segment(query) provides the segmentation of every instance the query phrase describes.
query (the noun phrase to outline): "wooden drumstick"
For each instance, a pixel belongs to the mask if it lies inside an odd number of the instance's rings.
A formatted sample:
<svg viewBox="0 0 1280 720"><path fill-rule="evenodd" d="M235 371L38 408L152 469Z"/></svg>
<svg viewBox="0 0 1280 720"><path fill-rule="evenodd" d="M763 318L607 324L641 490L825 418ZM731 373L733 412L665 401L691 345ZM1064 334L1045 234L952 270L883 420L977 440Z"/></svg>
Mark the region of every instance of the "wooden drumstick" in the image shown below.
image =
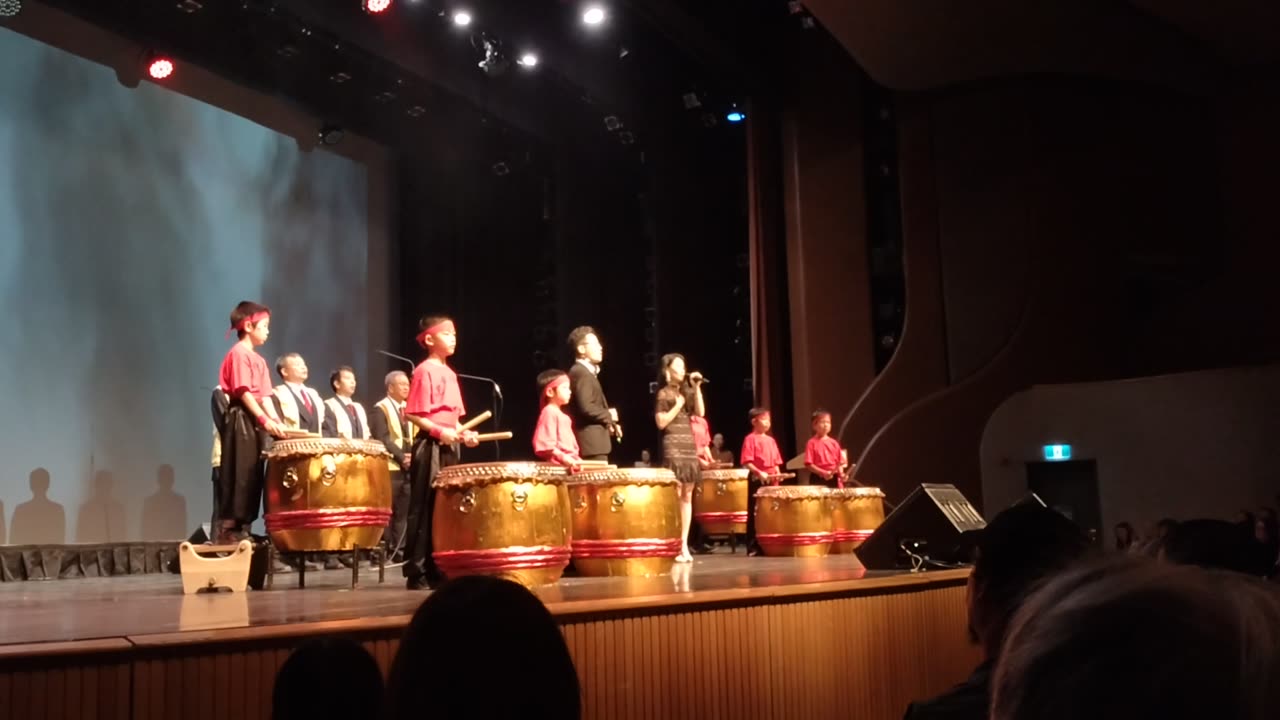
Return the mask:
<svg viewBox="0 0 1280 720"><path fill-rule="evenodd" d="M492 417L492 412L487 410L461 425L458 429L459 433L470 430L484 422Z"/></svg>
<svg viewBox="0 0 1280 720"><path fill-rule="evenodd" d="M483 433L475 435L475 439L479 442L494 441L507 440L512 439L513 433L509 431L505 431L501 432Z"/></svg>

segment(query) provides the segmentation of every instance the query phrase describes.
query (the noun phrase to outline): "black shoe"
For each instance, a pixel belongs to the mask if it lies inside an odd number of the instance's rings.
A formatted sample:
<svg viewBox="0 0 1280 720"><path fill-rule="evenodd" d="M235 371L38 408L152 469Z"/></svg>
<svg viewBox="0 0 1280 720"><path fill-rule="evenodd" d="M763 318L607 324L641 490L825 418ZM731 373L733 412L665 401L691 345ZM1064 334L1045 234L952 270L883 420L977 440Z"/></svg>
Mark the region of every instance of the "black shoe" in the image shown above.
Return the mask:
<svg viewBox="0 0 1280 720"><path fill-rule="evenodd" d="M757 544L753 544L748 547L747 554L750 557L755 557L762 556L763 554L762 548Z"/></svg>
<svg viewBox="0 0 1280 720"><path fill-rule="evenodd" d="M406 589L411 590L420 590L431 589L433 585L424 574L406 579Z"/></svg>
<svg viewBox="0 0 1280 720"><path fill-rule="evenodd" d="M714 546L706 542L701 543L691 547L691 551L695 554L702 555L709 554L714 552Z"/></svg>

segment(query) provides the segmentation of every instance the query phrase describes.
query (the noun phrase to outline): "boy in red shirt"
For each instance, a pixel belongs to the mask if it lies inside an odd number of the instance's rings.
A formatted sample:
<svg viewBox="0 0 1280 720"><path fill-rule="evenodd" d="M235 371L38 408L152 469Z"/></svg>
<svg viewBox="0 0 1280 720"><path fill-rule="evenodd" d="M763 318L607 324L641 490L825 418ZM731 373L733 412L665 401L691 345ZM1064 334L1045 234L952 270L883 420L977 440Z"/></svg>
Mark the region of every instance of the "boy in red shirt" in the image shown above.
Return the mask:
<svg viewBox="0 0 1280 720"><path fill-rule="evenodd" d="M465 412L456 373L447 365L447 359L456 352L457 334L453 321L446 316L432 315L421 318L417 341L428 353L428 357L413 370L404 416L422 432L414 439L411 463L411 490L407 522L404 573L407 589L423 589L436 585L443 579L433 559L432 526L435 492L431 485L440 468L458 463L458 442L473 448L477 443L475 432L459 430L459 419Z"/></svg>
<svg viewBox="0 0 1280 720"><path fill-rule="evenodd" d="M741 454L741 464L750 471L748 482L748 513L747 538L749 555L759 555L761 551L755 536L755 521L754 498L756 490L766 483L777 485L778 481L773 476L779 475L783 461L781 453L775 440L768 433L771 428L771 418L769 409L757 407L748 412L753 431L744 438Z"/></svg>
<svg viewBox="0 0 1280 720"><path fill-rule="evenodd" d="M561 370L551 369L540 373L537 379L542 405L533 438L534 455L543 460L554 462L569 468L570 472L579 472L582 461L571 418L563 409L572 397L569 374Z"/></svg>
<svg viewBox="0 0 1280 720"><path fill-rule="evenodd" d="M829 436L832 426L832 419L830 413L821 409L814 412L812 418L813 435L806 444L805 459L805 467L811 474L811 479L821 479L828 487L843 488L847 472L847 461L844 453L837 440Z"/></svg>
<svg viewBox="0 0 1280 720"><path fill-rule="evenodd" d="M269 336L270 312L265 305L242 300L230 314L230 330L237 331L238 339L224 357L219 370L219 384L229 403L220 423L221 458L216 489L215 515L218 521L216 540L220 543L230 543L248 537L249 527L259 515L266 469L260 455L271 443L269 436L285 437L286 429L279 421L272 398L273 390L267 363L254 349L266 343Z"/></svg>

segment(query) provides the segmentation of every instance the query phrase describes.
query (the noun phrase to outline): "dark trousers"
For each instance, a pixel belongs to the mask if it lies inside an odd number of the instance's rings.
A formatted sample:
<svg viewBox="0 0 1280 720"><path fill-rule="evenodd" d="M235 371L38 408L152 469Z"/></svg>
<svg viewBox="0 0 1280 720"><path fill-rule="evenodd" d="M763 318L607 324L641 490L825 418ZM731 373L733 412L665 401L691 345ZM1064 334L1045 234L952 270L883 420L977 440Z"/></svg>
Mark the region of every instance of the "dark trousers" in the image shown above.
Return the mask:
<svg viewBox="0 0 1280 720"><path fill-rule="evenodd" d="M392 515L390 523L384 532L384 539L390 552L394 553L399 545L407 541L406 534L408 509L410 501L410 485L406 480L406 472L399 470L391 470L390 475L390 480Z"/></svg>
<svg viewBox="0 0 1280 720"><path fill-rule="evenodd" d="M590 455L582 456L582 459L588 461L603 461L607 462L610 456L607 453L603 454Z"/></svg>
<svg viewBox="0 0 1280 720"><path fill-rule="evenodd" d="M750 473L748 480L748 515L745 541L749 549L756 545L756 500L755 496L758 489L764 485L763 479L758 475L754 473Z"/></svg>
<svg viewBox="0 0 1280 720"><path fill-rule="evenodd" d="M236 526L247 528L259 515L262 500L265 475L265 465L261 454L272 446L271 439L243 406L233 403L227 410L221 436L222 457L216 481L217 497L215 516L220 522L234 521Z"/></svg>
<svg viewBox="0 0 1280 720"><path fill-rule="evenodd" d="M410 477L410 497L408 506L403 575L410 579L425 577L431 584L442 579L433 559L432 518L436 493L431 485L440 469L457 463L457 452L453 446L444 445L429 437L419 437L414 441Z"/></svg>

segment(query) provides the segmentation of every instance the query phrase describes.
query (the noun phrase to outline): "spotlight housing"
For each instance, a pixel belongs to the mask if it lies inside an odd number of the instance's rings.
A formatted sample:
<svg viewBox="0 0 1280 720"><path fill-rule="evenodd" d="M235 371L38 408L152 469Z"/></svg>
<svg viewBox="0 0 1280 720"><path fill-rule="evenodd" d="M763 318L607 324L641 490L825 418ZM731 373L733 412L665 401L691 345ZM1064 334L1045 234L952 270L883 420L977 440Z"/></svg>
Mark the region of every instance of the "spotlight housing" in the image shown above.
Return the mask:
<svg viewBox="0 0 1280 720"><path fill-rule="evenodd" d="M605 10L600 5L593 5L587 7L582 14L582 22L590 26L596 26L602 24L606 18Z"/></svg>
<svg viewBox="0 0 1280 720"><path fill-rule="evenodd" d="M22 11L22 4L21 0L0 0L0 17L7 18L15 17Z"/></svg>
<svg viewBox="0 0 1280 720"><path fill-rule="evenodd" d="M517 62L520 66L530 69L536 67L539 61L539 59L537 55L531 52L526 52L521 55Z"/></svg>
<svg viewBox="0 0 1280 720"><path fill-rule="evenodd" d="M455 12L452 17L453 22L456 26L465 27L471 24L473 18L469 12L460 10Z"/></svg>
<svg viewBox="0 0 1280 720"><path fill-rule="evenodd" d="M147 61L147 70L148 76L154 80L163 80L172 76L175 71L176 66L171 58L161 55L149 54Z"/></svg>
<svg viewBox="0 0 1280 720"><path fill-rule="evenodd" d="M320 129L317 136L318 141L321 145L332 146L341 142L345 136L345 132L343 128L335 124L325 124Z"/></svg>
<svg viewBox="0 0 1280 720"><path fill-rule="evenodd" d="M726 114L726 120L731 123L736 123L740 122L746 118L745 114L737 110L733 110Z"/></svg>
<svg viewBox="0 0 1280 720"><path fill-rule="evenodd" d="M373 15L381 14L389 9L392 4L392 0L361 0L361 6L365 13Z"/></svg>

